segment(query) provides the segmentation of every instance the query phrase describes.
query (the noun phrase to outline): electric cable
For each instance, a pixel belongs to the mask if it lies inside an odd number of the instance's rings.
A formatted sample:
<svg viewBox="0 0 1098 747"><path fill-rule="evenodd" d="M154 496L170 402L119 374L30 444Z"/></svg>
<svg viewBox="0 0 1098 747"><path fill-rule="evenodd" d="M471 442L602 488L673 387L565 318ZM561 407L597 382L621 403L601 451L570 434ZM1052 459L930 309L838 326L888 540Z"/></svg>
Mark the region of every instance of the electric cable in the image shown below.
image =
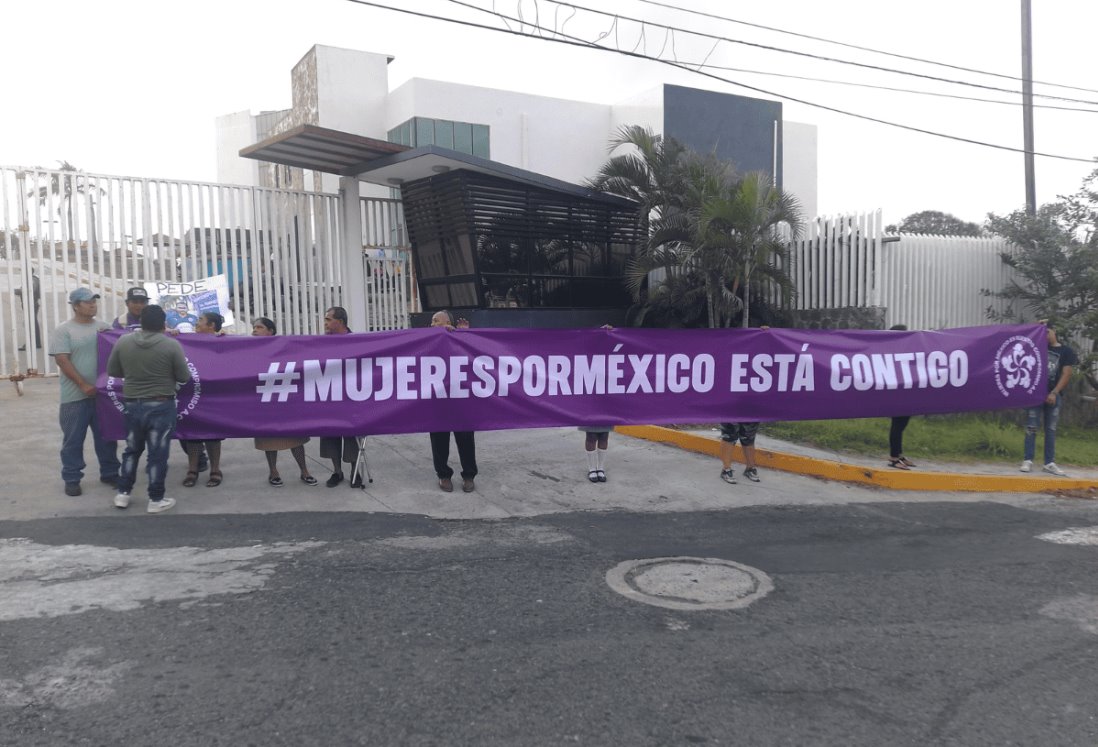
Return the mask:
<svg viewBox="0 0 1098 747"><path fill-rule="evenodd" d="M634 0L637 2L679 11L690 14L796 37L835 45L860 51L931 65L1019 82L1024 81L1020 77L907 55L792 31L756 23L741 20L662 2L655 0ZM1052 82L1035 80L1031 83L1047 86L1080 91L1090 93L1098 93L1098 89L1094 89Z"/></svg>
<svg viewBox="0 0 1098 747"><path fill-rule="evenodd" d="M691 68L681 64L641 54L606 47L554 31L555 36L545 37L494 26L390 6L368 0L346 0L352 3L403 14L499 33L617 54L660 63L730 84L754 92L853 118L954 141L1015 153L1027 153L1024 149L981 141L903 124L837 108L785 95ZM1096 159L1033 151L1033 155L1051 159L1085 163L1094 163ZM445 1L513 21L517 19L456 0Z"/></svg>
<svg viewBox="0 0 1098 747"><path fill-rule="evenodd" d="M551 0L559 5L599 15L613 18L615 25L620 20L676 31L695 36L754 48L829 62L950 84L978 88L995 92L1022 95L1022 91L983 84L930 75L838 58L721 36L709 33L656 23L617 13L613 13L580 5L564 0ZM1032 96L1065 102L1098 105L1098 100L1088 100L1047 94L1033 93ZM456 4L504 18L503 14L497 11L492 11L470 4L460 2Z"/></svg>

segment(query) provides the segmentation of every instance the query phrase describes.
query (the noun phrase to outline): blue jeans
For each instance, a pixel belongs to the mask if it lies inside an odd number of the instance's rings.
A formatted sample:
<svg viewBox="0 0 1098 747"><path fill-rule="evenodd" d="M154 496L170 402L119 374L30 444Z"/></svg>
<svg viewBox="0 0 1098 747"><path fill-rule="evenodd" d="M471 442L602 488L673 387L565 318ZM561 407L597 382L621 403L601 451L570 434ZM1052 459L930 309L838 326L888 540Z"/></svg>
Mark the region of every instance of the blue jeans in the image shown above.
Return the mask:
<svg viewBox="0 0 1098 747"><path fill-rule="evenodd" d="M84 448L87 431L91 429L101 478L117 478L120 466L117 454L117 442L103 439L99 430L94 398L87 398L80 401L60 403L59 421L62 432L62 444L60 455L62 467L61 476L66 483L78 482L82 479L85 467Z"/></svg>
<svg viewBox="0 0 1098 747"><path fill-rule="evenodd" d="M1024 459L1032 461L1035 455L1036 437L1040 418L1043 412L1044 428L1044 463L1047 464L1055 461L1055 446L1056 434L1062 399L1062 395L1057 395L1055 404L1051 405L1046 403L1026 409L1026 416L1024 450Z"/></svg>
<svg viewBox="0 0 1098 747"><path fill-rule="evenodd" d="M158 501L164 498L168 459L172 440L177 424L176 402L174 398L166 401L141 400L125 402L125 418L128 431L118 483L118 492L129 494L134 485L139 460L144 450L148 449L146 470L148 478L148 498L152 501Z"/></svg>

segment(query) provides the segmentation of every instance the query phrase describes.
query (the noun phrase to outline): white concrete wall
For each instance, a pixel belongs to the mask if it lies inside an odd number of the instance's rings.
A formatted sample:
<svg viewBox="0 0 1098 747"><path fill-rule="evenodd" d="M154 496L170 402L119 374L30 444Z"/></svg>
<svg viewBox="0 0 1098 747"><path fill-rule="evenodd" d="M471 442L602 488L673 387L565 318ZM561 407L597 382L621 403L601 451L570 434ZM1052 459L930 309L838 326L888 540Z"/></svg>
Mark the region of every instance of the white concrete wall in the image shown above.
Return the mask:
<svg viewBox="0 0 1098 747"><path fill-rule="evenodd" d="M257 185L259 177L259 161L241 158L238 154L240 150L255 143L257 139L255 119L249 111L245 110L217 117L215 121L217 157L217 181L221 183L247 185Z"/></svg>
<svg viewBox="0 0 1098 747"><path fill-rule="evenodd" d="M614 136L623 126L639 125L650 128L654 133L662 135L664 127L664 89L662 85L642 92L616 103L612 106L609 138Z"/></svg>
<svg viewBox="0 0 1098 747"><path fill-rule="evenodd" d="M783 168L782 177L784 190L795 195L800 202L803 216L806 221L814 219L818 215L817 184L817 143L818 131L816 125L783 121Z"/></svg>
<svg viewBox="0 0 1098 747"><path fill-rule="evenodd" d="M490 155L492 160L575 183L581 183L592 176L605 159L610 129L611 108L607 105L566 100L424 79L412 79L392 92L389 102L389 115L386 132L414 116L442 119L488 125L490 129Z"/></svg>
<svg viewBox="0 0 1098 747"><path fill-rule="evenodd" d="M327 46L317 45L315 49L318 115L317 122L318 126L384 140L386 136L386 104L388 96L387 55L370 53Z"/></svg>

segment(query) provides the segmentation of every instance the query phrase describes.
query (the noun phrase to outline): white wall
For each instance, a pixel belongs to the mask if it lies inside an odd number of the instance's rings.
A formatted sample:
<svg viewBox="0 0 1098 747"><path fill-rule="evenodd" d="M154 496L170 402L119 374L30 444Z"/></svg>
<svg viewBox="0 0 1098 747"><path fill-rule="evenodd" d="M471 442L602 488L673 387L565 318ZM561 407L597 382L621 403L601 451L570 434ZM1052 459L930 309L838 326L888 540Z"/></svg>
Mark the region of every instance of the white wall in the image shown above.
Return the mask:
<svg viewBox="0 0 1098 747"><path fill-rule="evenodd" d="M664 88L662 85L637 94L614 104L612 108L610 133L608 137L612 137L617 131L626 126L637 125L647 127L657 134L663 135L664 123Z"/></svg>
<svg viewBox="0 0 1098 747"><path fill-rule="evenodd" d="M259 172L259 161L241 158L238 154L240 150L255 143L257 139L255 119L248 110L217 117L215 121L217 157L217 181L221 183L248 185L258 184Z"/></svg>
<svg viewBox="0 0 1098 747"><path fill-rule="evenodd" d="M316 53L316 76L318 115L317 124L323 127L374 138L386 139L386 103L388 96L387 55L317 45L314 49Z"/></svg>
<svg viewBox="0 0 1098 747"><path fill-rule="evenodd" d="M803 216L806 221L814 219L818 215L817 184L817 127L814 125L783 121L783 168L782 177L784 190L795 195L800 202Z"/></svg>
<svg viewBox="0 0 1098 747"><path fill-rule="evenodd" d="M490 129L490 155L492 160L575 183L581 183L592 176L605 159L610 129L611 107L601 104L573 101L423 79L412 79L392 92L389 102L389 116L386 132L414 116L442 119L488 125Z"/></svg>

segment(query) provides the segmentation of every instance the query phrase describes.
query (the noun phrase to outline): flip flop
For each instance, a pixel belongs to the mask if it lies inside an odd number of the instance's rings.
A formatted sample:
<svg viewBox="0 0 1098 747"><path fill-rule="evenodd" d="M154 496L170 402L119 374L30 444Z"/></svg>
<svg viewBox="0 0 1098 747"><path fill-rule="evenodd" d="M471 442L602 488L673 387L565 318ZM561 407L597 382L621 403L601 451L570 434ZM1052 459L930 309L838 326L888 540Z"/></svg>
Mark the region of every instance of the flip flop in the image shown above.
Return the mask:
<svg viewBox="0 0 1098 747"><path fill-rule="evenodd" d="M269 477L269 485L276 487L282 487L284 484L283 480L279 477Z"/></svg>
<svg viewBox="0 0 1098 747"><path fill-rule="evenodd" d="M303 483L309 486L314 486L318 485L318 480L314 477L310 475L304 475L300 478Z"/></svg>
<svg viewBox="0 0 1098 747"><path fill-rule="evenodd" d="M900 458L890 459L888 463L891 467L903 470L910 470L909 466Z"/></svg>

